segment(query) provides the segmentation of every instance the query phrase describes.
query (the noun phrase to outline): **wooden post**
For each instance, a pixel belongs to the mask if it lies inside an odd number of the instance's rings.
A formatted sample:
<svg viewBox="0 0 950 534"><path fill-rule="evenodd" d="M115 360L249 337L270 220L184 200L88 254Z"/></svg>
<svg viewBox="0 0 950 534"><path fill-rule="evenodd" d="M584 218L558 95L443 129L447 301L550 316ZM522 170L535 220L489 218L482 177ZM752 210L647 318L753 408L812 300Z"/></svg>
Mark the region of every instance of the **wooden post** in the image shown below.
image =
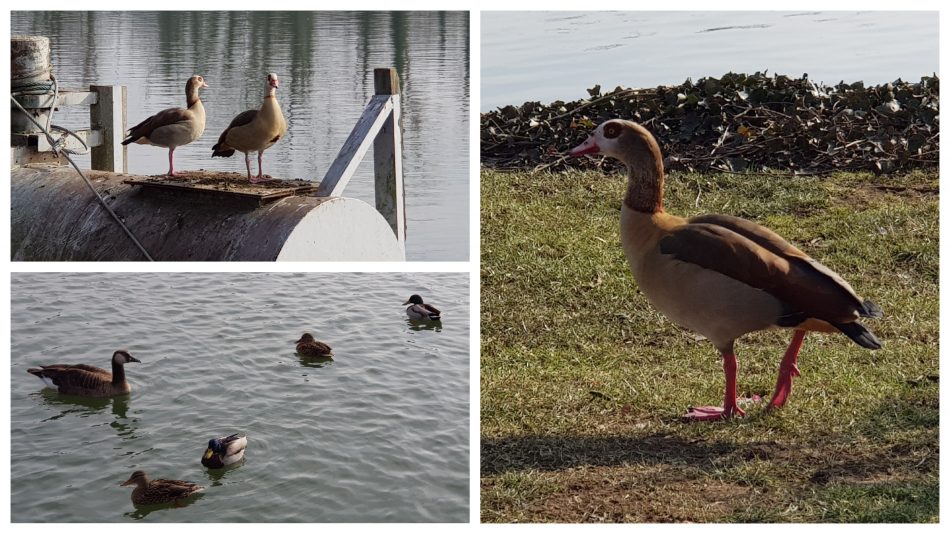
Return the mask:
<svg viewBox="0 0 950 534"><path fill-rule="evenodd" d="M11 92L17 92L23 90L29 91L32 83L46 83L50 81L52 73L50 43L48 37L32 36L12 36L11 41ZM28 134L41 132L15 105L11 110L11 132ZM29 106L24 106L39 123L44 124L47 119L46 110L38 108L34 109Z"/></svg>
<svg viewBox="0 0 950 534"><path fill-rule="evenodd" d="M374 140L375 196L377 210L384 216L395 234L399 243L404 246L406 235L405 200L402 170L402 125L400 109L400 83L397 71L392 68L380 68L374 70L375 95L392 95L393 109Z"/></svg>
<svg viewBox="0 0 950 534"><path fill-rule="evenodd" d="M90 122L92 130L100 130L102 144L91 149L91 169L99 170L124 173L128 173L127 158L127 147L121 144L127 129L127 86L90 86L90 90L98 94L97 103L90 107Z"/></svg>

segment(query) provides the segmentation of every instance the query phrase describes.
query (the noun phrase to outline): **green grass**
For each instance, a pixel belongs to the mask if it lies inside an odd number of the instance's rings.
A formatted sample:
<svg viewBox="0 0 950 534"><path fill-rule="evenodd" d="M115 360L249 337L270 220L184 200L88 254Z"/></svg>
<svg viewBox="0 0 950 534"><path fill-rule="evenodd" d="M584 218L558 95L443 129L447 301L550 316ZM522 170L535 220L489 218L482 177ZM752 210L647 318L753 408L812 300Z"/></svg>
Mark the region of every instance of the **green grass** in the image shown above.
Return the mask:
<svg viewBox="0 0 950 534"><path fill-rule="evenodd" d="M489 522L708 521L745 522L935 522L938 518L938 177L935 171L883 177L860 174L802 177L675 174L667 179L666 210L676 214L726 213L749 218L772 228L848 280L860 294L882 306L886 317L866 323L886 345L880 351L866 351L842 335L808 334L800 359L801 372L785 410L767 416L760 406L750 406L744 419L712 424L686 424L679 418L689 404L720 404L724 379L718 354L710 344L664 319L638 291L619 245L618 220L625 179L596 173L533 174L482 172L482 334L481 338L482 520ZM749 334L737 343L740 395L770 395L779 361L790 336L786 330Z"/></svg>

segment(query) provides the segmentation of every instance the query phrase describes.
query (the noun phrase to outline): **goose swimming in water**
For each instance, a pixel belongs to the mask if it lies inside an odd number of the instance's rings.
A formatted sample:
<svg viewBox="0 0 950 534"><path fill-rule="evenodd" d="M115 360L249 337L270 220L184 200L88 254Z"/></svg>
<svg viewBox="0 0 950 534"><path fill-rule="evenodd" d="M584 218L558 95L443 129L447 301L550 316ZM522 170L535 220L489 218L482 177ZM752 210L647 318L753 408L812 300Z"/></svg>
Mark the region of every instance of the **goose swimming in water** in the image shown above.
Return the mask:
<svg viewBox="0 0 950 534"><path fill-rule="evenodd" d="M130 394L131 388L125 377L124 365L131 362L142 363L125 350L119 350L114 352L112 359L112 372L93 366L82 364L56 364L27 369L27 372L41 379L48 387L57 389L61 394L91 397L109 397Z"/></svg>

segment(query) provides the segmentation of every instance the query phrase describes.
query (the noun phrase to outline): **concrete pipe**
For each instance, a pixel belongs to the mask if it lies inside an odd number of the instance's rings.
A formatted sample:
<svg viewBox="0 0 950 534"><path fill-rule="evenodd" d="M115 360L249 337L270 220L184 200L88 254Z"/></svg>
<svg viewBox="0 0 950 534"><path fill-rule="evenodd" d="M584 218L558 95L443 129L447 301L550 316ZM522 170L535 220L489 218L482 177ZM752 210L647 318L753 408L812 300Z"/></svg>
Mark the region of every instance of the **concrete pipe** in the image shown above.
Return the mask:
<svg viewBox="0 0 950 534"><path fill-rule="evenodd" d="M123 183L130 176L100 171L83 171L93 184L154 259L169 261L322 261L405 260L404 250L386 220L371 206L359 200L341 197L290 196L261 205L240 200L227 200L226 195L208 198L197 195L165 195ZM140 251L90 192L75 170L61 166L30 165L11 170L11 252L13 261L131 261L144 259Z"/></svg>

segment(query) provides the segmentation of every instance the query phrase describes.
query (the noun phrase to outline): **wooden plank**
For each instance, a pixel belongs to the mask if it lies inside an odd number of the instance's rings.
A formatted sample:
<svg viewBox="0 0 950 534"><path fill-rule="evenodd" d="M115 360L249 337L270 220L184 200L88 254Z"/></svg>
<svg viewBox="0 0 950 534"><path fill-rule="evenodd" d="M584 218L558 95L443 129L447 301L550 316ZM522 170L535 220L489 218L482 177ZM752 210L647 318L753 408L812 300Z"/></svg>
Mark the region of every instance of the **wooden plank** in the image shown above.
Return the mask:
<svg viewBox="0 0 950 534"><path fill-rule="evenodd" d="M82 138L91 149L102 144L102 137L100 132L95 130L73 130L76 134ZM77 139L70 135L66 134L66 143L60 147L77 151L81 151L85 148ZM37 139L37 152L52 152L52 147L44 134L35 135ZM64 133L53 130L52 134L57 138Z"/></svg>
<svg viewBox="0 0 950 534"><path fill-rule="evenodd" d="M102 142L91 151L91 169L123 173L128 173L127 158L127 147L121 144L127 127L127 88L123 86L90 86L90 90L97 93L98 103L90 107L90 122L92 128L100 131L102 136Z"/></svg>
<svg viewBox="0 0 950 534"><path fill-rule="evenodd" d="M317 191L317 196L340 196L378 133L390 115L393 107L393 96L377 95L372 97L338 154L325 175Z"/></svg>
<svg viewBox="0 0 950 534"><path fill-rule="evenodd" d="M61 90L56 101L56 107L83 106L90 106L98 103L98 93L89 91L63 91ZM53 97L52 93L40 95L20 95L15 97L18 102L25 108L29 109L50 108L52 103Z"/></svg>
<svg viewBox="0 0 950 534"><path fill-rule="evenodd" d="M399 243L404 246L406 235L405 204L404 184L402 170L402 130L399 77L395 69L375 69L374 74L376 93L392 95L393 110L374 140L374 154L375 198L377 211L386 219L396 236Z"/></svg>
<svg viewBox="0 0 950 534"><path fill-rule="evenodd" d="M240 199L263 203L290 196L309 194L316 190L316 186L311 184L285 187L277 189L273 188L263 188L258 191L239 191L217 188L213 186L179 181L165 181L153 178L133 178L124 180L123 183L152 189L169 191L221 199Z"/></svg>

